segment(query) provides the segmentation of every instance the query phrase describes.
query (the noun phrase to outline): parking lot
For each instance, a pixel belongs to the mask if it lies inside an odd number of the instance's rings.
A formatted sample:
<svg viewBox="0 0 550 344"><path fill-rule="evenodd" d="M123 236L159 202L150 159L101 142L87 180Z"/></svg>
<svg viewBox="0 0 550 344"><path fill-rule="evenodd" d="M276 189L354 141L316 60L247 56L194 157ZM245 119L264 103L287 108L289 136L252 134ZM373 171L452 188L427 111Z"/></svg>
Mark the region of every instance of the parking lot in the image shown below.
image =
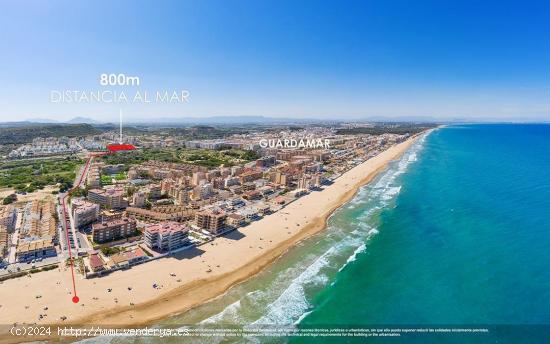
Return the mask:
<svg viewBox="0 0 550 344"><path fill-rule="evenodd" d="M34 269L35 268L40 268L49 265L54 264L60 261L59 255L55 257L49 257L38 261L25 263L16 263L0 266L0 276L8 274L11 272L17 272Z"/></svg>

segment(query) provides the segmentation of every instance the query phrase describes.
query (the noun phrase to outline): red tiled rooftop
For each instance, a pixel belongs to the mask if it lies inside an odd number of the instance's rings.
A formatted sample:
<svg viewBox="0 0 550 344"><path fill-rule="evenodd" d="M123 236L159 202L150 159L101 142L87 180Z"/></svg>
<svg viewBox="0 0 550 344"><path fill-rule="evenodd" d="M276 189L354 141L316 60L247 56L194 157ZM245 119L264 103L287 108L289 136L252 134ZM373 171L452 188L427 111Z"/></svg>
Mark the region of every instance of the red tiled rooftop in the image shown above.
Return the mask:
<svg viewBox="0 0 550 344"><path fill-rule="evenodd" d="M95 271L95 269L103 267L103 262L100 257L96 254L92 254L91 256L90 254L90 265Z"/></svg>
<svg viewBox="0 0 550 344"><path fill-rule="evenodd" d="M144 251L140 248L139 247L129 252L126 252L126 256L128 259L132 259L144 257L145 255Z"/></svg>

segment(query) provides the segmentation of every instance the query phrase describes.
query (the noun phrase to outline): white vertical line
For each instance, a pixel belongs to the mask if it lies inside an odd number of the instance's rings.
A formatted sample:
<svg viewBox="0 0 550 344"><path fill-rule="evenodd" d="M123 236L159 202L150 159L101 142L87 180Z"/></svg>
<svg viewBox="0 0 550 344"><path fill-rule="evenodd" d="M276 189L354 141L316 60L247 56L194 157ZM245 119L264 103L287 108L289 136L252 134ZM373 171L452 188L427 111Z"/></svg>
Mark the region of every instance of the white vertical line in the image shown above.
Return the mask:
<svg viewBox="0 0 550 344"><path fill-rule="evenodd" d="M119 143L121 144L123 143L122 132L122 111L120 108L119 112L120 128L119 127L120 134Z"/></svg>

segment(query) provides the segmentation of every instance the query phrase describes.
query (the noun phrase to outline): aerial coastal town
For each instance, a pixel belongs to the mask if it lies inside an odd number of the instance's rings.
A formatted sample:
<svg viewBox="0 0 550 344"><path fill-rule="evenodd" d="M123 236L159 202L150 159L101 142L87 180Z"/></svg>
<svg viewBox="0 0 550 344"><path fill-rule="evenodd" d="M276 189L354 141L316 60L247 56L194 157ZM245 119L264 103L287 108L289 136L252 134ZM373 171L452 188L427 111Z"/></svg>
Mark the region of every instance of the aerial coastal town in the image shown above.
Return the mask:
<svg viewBox="0 0 550 344"><path fill-rule="evenodd" d="M418 130L391 130L392 126L374 130L372 124L350 124L343 126L310 126L272 130L257 128L235 133L229 132L216 138L197 139L157 132L119 135L115 130L84 136L37 137L6 152L0 176L3 200L0 206L0 279L6 279L69 266L85 278L99 278L114 271L124 269L214 241L218 237L278 211L308 193L319 192L348 170L407 138ZM112 151L107 148L121 140L132 150Z"/></svg>

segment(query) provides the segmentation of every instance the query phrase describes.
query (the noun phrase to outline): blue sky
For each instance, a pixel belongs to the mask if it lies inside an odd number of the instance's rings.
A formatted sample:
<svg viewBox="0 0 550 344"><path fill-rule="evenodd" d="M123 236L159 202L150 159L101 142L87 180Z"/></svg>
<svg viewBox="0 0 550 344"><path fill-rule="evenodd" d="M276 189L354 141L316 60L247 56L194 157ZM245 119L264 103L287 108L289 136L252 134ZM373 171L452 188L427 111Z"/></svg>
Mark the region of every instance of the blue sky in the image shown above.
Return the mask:
<svg viewBox="0 0 550 344"><path fill-rule="evenodd" d="M374 116L430 116L443 119L460 118L550 120L550 3L524 1L254 1L198 1L21 1L3 2L0 12L0 119L53 118L62 120L82 116L105 120L117 118L119 108L134 118L258 115L275 117L336 118L358 119ZM49 102L50 91L62 89L94 90L100 88L98 81L100 73L122 73L139 76L143 87L149 89L186 89L191 93L188 104L53 104Z"/></svg>

